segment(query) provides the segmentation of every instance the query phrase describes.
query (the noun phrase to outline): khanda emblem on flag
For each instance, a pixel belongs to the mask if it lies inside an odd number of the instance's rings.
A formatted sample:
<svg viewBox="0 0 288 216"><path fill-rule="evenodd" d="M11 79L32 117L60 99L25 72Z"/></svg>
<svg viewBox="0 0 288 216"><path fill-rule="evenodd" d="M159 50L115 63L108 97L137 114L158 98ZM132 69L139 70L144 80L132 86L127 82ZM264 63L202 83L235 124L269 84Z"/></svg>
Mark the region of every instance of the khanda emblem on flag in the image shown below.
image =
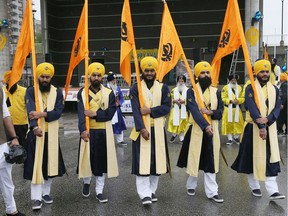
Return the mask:
<svg viewBox="0 0 288 216"><path fill-rule="evenodd" d="M161 60L167 62L167 61L171 61L172 58L173 48L171 43L168 43L163 45L163 50Z"/></svg>
<svg viewBox="0 0 288 216"><path fill-rule="evenodd" d="M231 33L229 28L228 30L227 30L223 33L222 38L219 44L220 49L221 48L225 48L225 47L229 42Z"/></svg>
<svg viewBox="0 0 288 216"><path fill-rule="evenodd" d="M80 36L77 41L76 45L74 49L74 57L77 57L80 47L80 42L82 38Z"/></svg>
<svg viewBox="0 0 288 216"><path fill-rule="evenodd" d="M121 33L121 38L123 41L127 41L128 40L127 31L127 26L126 22L122 22Z"/></svg>

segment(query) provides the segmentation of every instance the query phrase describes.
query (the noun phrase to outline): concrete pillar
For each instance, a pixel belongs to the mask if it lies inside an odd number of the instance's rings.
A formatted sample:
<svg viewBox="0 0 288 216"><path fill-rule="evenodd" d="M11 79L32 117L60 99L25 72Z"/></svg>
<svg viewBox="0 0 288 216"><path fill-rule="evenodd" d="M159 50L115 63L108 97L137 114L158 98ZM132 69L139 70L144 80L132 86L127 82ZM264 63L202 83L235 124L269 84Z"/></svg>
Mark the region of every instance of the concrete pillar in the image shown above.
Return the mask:
<svg viewBox="0 0 288 216"><path fill-rule="evenodd" d="M49 53L48 36L48 27L47 18L48 20L47 13L47 4L46 0L42 0L41 3L40 8L41 6L41 18L42 34L42 40L43 54L47 54Z"/></svg>
<svg viewBox="0 0 288 216"><path fill-rule="evenodd" d="M251 30L251 24L252 18L259 9L259 0L245 0L245 34L250 28ZM251 45L247 40L247 44L251 60L251 63L254 64L255 60L257 60L259 57L259 39L261 38L258 38L258 42L255 46L251 46ZM259 22L255 22L254 25L254 26L259 32Z"/></svg>
<svg viewBox="0 0 288 216"><path fill-rule="evenodd" d="M0 43L4 43L5 39L6 41L6 42L2 50L0 50L0 81L1 79L2 81L4 72L10 69L10 65L9 46L9 41L8 28L1 27L0 38ZM7 8L7 4L6 0L2 1L0 1L0 20L7 19L8 19Z"/></svg>

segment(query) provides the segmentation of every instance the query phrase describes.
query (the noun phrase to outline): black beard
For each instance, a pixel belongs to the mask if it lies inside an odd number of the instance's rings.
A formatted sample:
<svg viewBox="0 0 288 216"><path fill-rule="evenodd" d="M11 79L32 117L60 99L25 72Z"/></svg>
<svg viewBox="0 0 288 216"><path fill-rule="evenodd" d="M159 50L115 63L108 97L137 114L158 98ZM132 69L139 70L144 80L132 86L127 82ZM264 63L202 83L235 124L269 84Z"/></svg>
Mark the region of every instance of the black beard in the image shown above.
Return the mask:
<svg viewBox="0 0 288 216"><path fill-rule="evenodd" d="M142 74L142 77L146 84L149 90L151 87L152 87L156 78L156 76L153 76L155 77L151 80L149 80L144 76Z"/></svg>
<svg viewBox="0 0 288 216"><path fill-rule="evenodd" d="M210 77L205 77L201 78L198 78L198 81L200 85L203 92L211 85L212 81Z"/></svg>
<svg viewBox="0 0 288 216"><path fill-rule="evenodd" d="M10 89L9 91L11 95L12 94L17 90L17 83L15 83ZM7 88L8 91L9 87L9 85L8 83L6 88Z"/></svg>
<svg viewBox="0 0 288 216"><path fill-rule="evenodd" d="M98 81L91 82L90 80L90 82L92 87L97 89L98 88L99 88L101 83Z"/></svg>
<svg viewBox="0 0 288 216"><path fill-rule="evenodd" d="M259 82L262 86L266 85L269 80L270 76L268 76L267 80L263 80L262 78L257 76L257 78Z"/></svg>
<svg viewBox="0 0 288 216"><path fill-rule="evenodd" d="M39 82L39 88L41 92L49 92L51 87L51 84L50 83L43 85L43 84Z"/></svg>

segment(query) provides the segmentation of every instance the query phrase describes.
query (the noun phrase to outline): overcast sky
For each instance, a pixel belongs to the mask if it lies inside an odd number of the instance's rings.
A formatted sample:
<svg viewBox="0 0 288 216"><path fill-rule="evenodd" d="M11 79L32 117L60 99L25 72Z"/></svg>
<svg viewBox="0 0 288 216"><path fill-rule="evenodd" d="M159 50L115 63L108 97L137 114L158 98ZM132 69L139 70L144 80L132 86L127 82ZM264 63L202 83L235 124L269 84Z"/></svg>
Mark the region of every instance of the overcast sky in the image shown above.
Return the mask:
<svg viewBox="0 0 288 216"><path fill-rule="evenodd" d="M282 9L281 11L282 5L282 0L263 0L264 4L263 17L264 15L263 24L263 34L266 35L275 35L273 34L280 35L281 33L281 19ZM284 26L284 34L288 35L288 0L284 0ZM34 7L37 11L35 15L36 19L40 19L40 0L34 0L34 4L35 3ZM288 38L288 36L285 37Z"/></svg>

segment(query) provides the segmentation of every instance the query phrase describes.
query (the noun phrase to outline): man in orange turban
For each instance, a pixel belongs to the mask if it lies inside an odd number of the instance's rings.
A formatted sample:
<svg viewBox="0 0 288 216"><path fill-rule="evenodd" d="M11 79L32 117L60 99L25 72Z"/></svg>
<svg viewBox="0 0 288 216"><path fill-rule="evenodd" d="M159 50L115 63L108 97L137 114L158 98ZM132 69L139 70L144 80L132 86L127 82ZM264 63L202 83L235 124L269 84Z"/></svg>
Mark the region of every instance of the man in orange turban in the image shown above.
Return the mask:
<svg viewBox="0 0 288 216"><path fill-rule="evenodd" d="M31 193L32 209L37 210L41 209L42 201L47 204L52 204L53 200L50 194L53 177L62 176L66 172L58 137L59 126L59 122L64 106L63 94L61 89L58 89L51 84L51 80L54 75L54 66L49 63L45 62L38 65L36 69L36 73L38 78L39 89L35 89L35 86L31 86L27 88L26 97L26 106L30 128L27 135L27 159L24 165L24 179L31 180ZM40 110L36 110L34 92L38 90L38 99Z"/></svg>

